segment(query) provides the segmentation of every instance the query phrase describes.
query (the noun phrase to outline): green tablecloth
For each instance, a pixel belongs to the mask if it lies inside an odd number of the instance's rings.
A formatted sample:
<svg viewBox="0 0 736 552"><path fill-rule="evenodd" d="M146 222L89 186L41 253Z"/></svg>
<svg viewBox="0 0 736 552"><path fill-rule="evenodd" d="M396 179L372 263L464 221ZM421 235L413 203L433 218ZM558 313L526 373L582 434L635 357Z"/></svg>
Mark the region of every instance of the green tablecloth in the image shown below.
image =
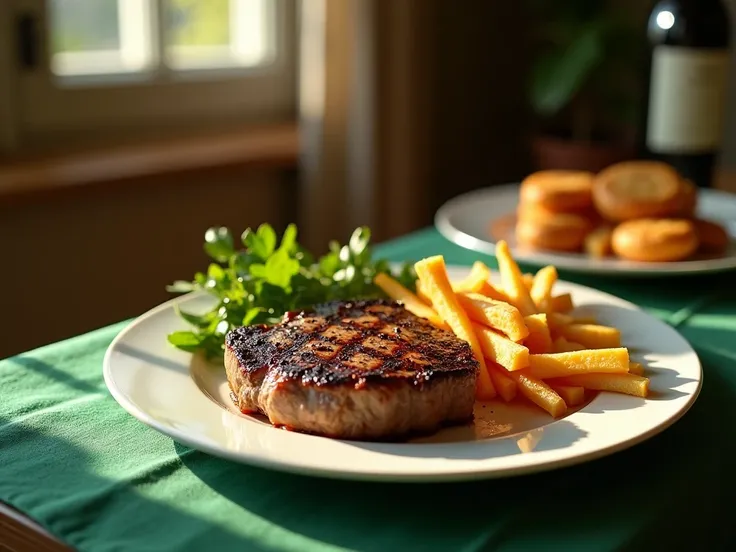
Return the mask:
<svg viewBox="0 0 736 552"><path fill-rule="evenodd" d="M729 511L736 493L736 430L736 274L712 277L641 281L563 276L623 296L677 327L699 352L705 369L705 383L699 400L682 420L660 435L625 452L579 466L532 476L476 483L415 485L338 482L272 472L224 461L187 448L137 422L115 403L104 387L100 366L106 348L125 322L0 362L0 498L32 517L63 541L80 550L236 550L568 550L645 550L653 546L675 549L727 550L736 546L736 534ZM380 246L378 253L393 260L416 259L429 254L444 254L449 264L467 264L480 257L447 242L431 229Z"/></svg>

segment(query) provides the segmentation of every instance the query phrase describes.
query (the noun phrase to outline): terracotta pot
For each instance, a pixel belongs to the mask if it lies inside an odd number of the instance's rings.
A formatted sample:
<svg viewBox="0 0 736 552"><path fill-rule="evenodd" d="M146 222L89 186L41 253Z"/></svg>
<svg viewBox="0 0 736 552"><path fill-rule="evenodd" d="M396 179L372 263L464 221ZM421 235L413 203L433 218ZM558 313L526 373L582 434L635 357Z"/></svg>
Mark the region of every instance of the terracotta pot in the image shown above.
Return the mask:
<svg viewBox="0 0 736 552"><path fill-rule="evenodd" d="M559 169L587 170L597 172L614 163L633 158L635 157L635 147L623 144L593 143L578 142L552 136L541 135L533 138L533 148L534 160L538 170Z"/></svg>

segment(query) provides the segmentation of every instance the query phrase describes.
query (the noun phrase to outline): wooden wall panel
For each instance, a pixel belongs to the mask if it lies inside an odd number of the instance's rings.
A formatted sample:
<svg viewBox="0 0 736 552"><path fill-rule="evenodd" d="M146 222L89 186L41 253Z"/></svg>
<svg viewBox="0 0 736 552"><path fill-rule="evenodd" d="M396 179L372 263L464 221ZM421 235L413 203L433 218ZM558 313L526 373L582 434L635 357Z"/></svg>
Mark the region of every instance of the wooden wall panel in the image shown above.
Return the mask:
<svg viewBox="0 0 736 552"><path fill-rule="evenodd" d="M281 228L295 217L296 203L292 182L278 172L250 172L214 169L202 173L159 178L127 188L120 185L110 190L98 186L88 193L56 198L52 200L0 208L0 303L3 313L0 358L134 316L171 297L163 287L175 279L192 277L195 271L206 267L208 261L202 249L204 231L211 225L226 225L239 235L246 227L269 222Z"/></svg>
<svg viewBox="0 0 736 552"><path fill-rule="evenodd" d="M531 118L526 99L527 74L530 58L529 24L524 2L491 2L484 0L468 0L460 10L455 3L436 0L437 11L436 18L434 88L433 112L429 116L434 120L433 175L432 211L449 198L472 189L517 180L531 169L529 145Z"/></svg>

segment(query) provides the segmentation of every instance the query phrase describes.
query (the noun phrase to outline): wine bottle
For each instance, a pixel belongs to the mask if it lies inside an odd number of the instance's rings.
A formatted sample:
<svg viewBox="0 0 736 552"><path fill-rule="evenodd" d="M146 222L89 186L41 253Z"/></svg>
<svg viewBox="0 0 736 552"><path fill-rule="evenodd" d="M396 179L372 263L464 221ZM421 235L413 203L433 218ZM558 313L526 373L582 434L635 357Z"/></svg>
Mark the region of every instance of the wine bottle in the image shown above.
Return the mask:
<svg viewBox="0 0 736 552"><path fill-rule="evenodd" d="M642 140L643 156L667 162L676 168L683 177L691 180L700 187L710 187L721 143L725 113L729 62L730 28L727 11L720 0L662 0L655 5L648 20L648 60Z"/></svg>

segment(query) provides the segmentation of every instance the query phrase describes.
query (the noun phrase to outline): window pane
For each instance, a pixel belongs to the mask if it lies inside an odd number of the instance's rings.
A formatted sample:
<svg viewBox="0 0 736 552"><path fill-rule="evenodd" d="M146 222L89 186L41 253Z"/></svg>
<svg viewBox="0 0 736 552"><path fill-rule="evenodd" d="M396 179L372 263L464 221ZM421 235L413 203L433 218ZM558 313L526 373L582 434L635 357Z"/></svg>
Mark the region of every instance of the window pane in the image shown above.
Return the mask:
<svg viewBox="0 0 736 552"><path fill-rule="evenodd" d="M169 46L227 46L230 42L229 20L230 16L230 0L168 0Z"/></svg>
<svg viewBox="0 0 736 552"><path fill-rule="evenodd" d="M266 0L164 0L166 17L166 56L169 66L175 69L208 69L257 66L264 63L268 55L268 39L269 33Z"/></svg>
<svg viewBox="0 0 736 552"><path fill-rule="evenodd" d="M50 13L52 33L51 47L52 53L118 49L120 45L118 10L117 0L51 0Z"/></svg>
<svg viewBox="0 0 736 552"><path fill-rule="evenodd" d="M150 23L151 0L49 0L51 67L54 74L66 76L127 73L140 71L150 66L152 59L150 32Z"/></svg>

